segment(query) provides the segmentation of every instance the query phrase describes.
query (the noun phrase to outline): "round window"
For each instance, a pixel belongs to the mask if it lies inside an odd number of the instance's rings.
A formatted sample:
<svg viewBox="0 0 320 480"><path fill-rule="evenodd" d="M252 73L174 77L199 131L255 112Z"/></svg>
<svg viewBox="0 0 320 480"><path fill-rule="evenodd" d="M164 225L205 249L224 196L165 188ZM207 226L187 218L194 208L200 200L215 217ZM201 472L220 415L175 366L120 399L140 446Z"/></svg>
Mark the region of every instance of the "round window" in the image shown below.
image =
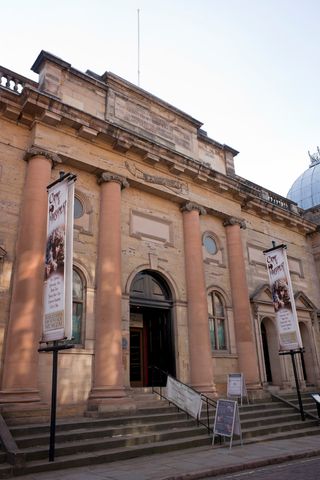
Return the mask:
<svg viewBox="0 0 320 480"><path fill-rule="evenodd" d="M212 236L208 235L207 234L204 238L203 242L206 250L210 255L213 255L217 253L217 246L215 241Z"/></svg>
<svg viewBox="0 0 320 480"><path fill-rule="evenodd" d="M74 218L77 219L83 216L84 212L84 208L82 203L76 196L74 199Z"/></svg>

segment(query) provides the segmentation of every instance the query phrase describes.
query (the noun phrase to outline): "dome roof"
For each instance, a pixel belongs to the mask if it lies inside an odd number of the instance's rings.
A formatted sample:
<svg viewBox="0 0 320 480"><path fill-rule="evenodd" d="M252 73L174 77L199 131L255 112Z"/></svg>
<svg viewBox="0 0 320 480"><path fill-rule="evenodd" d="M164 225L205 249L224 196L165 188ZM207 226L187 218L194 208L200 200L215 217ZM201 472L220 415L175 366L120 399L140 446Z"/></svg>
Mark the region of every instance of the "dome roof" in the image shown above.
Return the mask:
<svg viewBox="0 0 320 480"><path fill-rule="evenodd" d="M297 203L299 207L304 209L308 209L315 206L320 204L320 150L317 146L317 153L311 155L309 151L309 156L311 160L311 163L308 169L301 174L295 181L291 187L287 195L287 198Z"/></svg>

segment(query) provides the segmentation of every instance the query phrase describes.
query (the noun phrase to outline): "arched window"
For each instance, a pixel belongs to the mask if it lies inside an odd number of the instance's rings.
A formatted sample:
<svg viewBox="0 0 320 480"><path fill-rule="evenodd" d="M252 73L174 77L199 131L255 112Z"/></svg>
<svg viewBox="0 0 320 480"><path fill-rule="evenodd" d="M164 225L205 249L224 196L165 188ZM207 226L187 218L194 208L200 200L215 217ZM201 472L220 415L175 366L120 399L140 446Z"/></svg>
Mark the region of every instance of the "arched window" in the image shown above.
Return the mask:
<svg viewBox="0 0 320 480"><path fill-rule="evenodd" d="M76 219L81 218L84 214L84 206L82 201L76 196L74 198L74 218Z"/></svg>
<svg viewBox="0 0 320 480"><path fill-rule="evenodd" d="M83 324L84 309L85 289L85 283L83 278L78 271L74 267L73 272L73 316L72 320L73 324L72 326L73 336L73 344L82 344L83 342L82 336Z"/></svg>
<svg viewBox="0 0 320 480"><path fill-rule="evenodd" d="M209 324L209 328L211 344L211 348L213 351L220 350L227 350L226 325L226 318L224 304L221 296L217 291L213 291L208 294L208 306Z"/></svg>

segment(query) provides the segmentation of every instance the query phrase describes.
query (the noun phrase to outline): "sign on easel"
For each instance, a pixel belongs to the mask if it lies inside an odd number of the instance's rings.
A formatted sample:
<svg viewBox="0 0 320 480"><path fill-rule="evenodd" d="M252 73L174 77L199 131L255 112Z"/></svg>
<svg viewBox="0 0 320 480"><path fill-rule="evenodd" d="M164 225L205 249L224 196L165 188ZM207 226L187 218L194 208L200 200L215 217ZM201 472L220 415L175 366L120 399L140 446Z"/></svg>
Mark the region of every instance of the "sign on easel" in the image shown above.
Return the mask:
<svg viewBox="0 0 320 480"><path fill-rule="evenodd" d="M230 437L230 449L232 446L232 442L234 434L238 435L242 446L242 436L240 423L240 419L238 407L238 403L236 401L220 399L217 403L214 425L213 432L213 437L212 444L214 445L215 436L219 435L223 437Z"/></svg>
<svg viewBox="0 0 320 480"><path fill-rule="evenodd" d="M247 403L249 403L246 386L244 377L242 373L235 373L231 374L228 374L227 393L227 397L235 397L239 398L240 396L241 406L243 397L246 397L247 401Z"/></svg>

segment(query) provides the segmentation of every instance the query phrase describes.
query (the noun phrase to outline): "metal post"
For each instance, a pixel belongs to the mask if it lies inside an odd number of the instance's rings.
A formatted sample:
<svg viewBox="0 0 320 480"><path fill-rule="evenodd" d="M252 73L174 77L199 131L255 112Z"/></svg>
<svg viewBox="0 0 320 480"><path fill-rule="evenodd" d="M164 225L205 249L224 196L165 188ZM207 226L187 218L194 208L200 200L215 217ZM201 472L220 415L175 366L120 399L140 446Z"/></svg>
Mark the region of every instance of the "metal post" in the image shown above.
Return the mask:
<svg viewBox="0 0 320 480"><path fill-rule="evenodd" d="M292 350L290 350L290 354L292 362L293 369L296 386L297 393L300 411L302 421L305 421L305 417L300 391L297 373L296 365L294 356L296 352Z"/></svg>
<svg viewBox="0 0 320 480"><path fill-rule="evenodd" d="M52 380L52 385L51 408L51 412L50 433L49 462L54 461L55 449L55 441L56 419L56 409L57 387L57 375L58 353L58 349L54 348L53 351ZM54 341L54 346L57 347L57 341Z"/></svg>
<svg viewBox="0 0 320 480"><path fill-rule="evenodd" d="M59 350L64 350L74 348L74 344L67 344L59 345L58 341L53 341L53 345L38 349L38 352L53 352L52 367L52 382L51 405L51 411L50 432L49 455L49 462L54 461L55 449L55 441L56 419L56 415L57 383L58 361L58 354Z"/></svg>

